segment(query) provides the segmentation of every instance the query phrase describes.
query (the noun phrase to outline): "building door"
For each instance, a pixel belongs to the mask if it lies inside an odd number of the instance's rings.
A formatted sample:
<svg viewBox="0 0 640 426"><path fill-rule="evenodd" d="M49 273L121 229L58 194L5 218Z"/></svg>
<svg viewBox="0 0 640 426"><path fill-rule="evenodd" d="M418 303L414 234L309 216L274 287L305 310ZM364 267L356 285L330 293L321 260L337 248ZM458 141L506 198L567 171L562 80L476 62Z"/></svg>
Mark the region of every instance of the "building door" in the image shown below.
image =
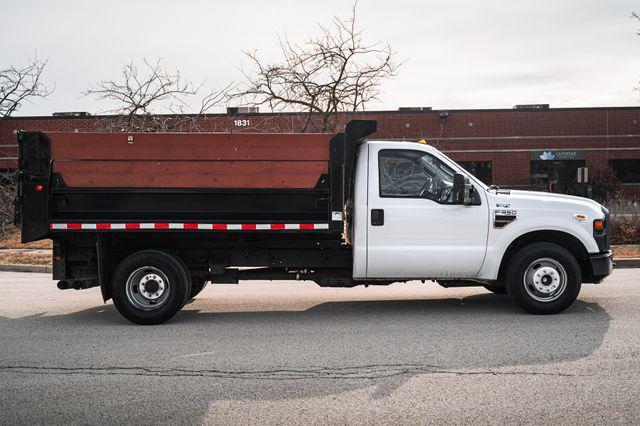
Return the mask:
<svg viewBox="0 0 640 426"><path fill-rule="evenodd" d="M580 188L577 182L577 178L578 168L585 167L585 155L584 151L533 151L531 154L531 189L539 191L542 191L574 195L580 195Z"/></svg>
<svg viewBox="0 0 640 426"><path fill-rule="evenodd" d="M531 168L531 175L532 181L531 185L533 190L550 192L564 194L577 195L579 191L577 183L577 176L578 168L585 166L585 160L576 160L572 161L532 161Z"/></svg>

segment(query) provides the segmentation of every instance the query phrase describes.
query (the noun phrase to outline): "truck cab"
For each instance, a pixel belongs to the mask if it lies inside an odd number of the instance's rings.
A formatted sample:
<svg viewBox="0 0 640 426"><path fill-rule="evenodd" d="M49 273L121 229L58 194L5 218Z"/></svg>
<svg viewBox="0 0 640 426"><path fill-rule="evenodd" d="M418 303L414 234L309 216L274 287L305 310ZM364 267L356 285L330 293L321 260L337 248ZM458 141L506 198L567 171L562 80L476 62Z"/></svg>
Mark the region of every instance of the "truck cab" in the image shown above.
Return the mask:
<svg viewBox="0 0 640 426"><path fill-rule="evenodd" d="M613 270L607 230L608 210L594 201L579 197L528 191L502 190L496 187L488 187L441 152L425 143L386 141L370 141L359 146L354 193L354 277L359 279L382 280L436 279L445 286L482 284L496 292L507 291L509 282L522 280L524 306L537 313L545 313L569 287L568 281L599 282ZM526 295L536 302L535 306L526 306ZM522 257L528 265L516 264Z"/></svg>

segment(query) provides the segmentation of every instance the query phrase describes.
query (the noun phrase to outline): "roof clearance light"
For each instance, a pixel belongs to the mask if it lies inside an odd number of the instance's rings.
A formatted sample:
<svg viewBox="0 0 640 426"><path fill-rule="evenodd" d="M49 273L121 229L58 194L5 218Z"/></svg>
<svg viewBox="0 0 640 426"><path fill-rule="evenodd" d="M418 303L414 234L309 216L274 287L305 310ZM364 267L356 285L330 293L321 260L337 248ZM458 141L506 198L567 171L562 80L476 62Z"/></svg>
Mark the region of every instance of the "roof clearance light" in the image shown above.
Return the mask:
<svg viewBox="0 0 640 426"><path fill-rule="evenodd" d="M418 141L419 144L428 145L427 141L424 139L420 139L422 140Z"/></svg>

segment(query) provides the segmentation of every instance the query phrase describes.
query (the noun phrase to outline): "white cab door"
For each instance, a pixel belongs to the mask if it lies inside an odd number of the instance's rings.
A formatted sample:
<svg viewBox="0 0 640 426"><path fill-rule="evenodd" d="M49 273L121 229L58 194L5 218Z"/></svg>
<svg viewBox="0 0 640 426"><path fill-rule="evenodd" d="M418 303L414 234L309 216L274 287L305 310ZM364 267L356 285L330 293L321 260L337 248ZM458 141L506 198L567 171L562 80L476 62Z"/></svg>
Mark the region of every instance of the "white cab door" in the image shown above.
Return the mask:
<svg viewBox="0 0 640 426"><path fill-rule="evenodd" d="M474 278L479 271L485 258L489 220L489 212L484 191L476 191L476 198L480 198L480 205L455 205L448 203L453 173L458 172L449 161L417 145L415 149L396 149L390 144L369 145L369 169L367 241L367 278Z"/></svg>

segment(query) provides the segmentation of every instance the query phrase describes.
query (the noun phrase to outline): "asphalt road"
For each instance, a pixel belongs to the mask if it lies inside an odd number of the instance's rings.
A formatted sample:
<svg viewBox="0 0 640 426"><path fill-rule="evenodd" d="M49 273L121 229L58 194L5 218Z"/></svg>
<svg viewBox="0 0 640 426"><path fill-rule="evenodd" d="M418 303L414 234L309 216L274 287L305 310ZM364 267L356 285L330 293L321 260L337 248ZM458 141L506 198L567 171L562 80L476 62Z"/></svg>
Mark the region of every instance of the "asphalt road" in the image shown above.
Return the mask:
<svg viewBox="0 0 640 426"><path fill-rule="evenodd" d="M122 319L111 304L102 305L98 289L58 291L47 274L0 273L0 423L281 423L559 423L639 423L640 415L640 269L618 270L600 286L584 285L579 300L565 313L552 316L534 316L521 312L507 296L496 296L482 289L443 289L433 283L396 284L386 288L322 289L310 283L264 282L210 286L169 323L153 327L136 326Z"/></svg>

